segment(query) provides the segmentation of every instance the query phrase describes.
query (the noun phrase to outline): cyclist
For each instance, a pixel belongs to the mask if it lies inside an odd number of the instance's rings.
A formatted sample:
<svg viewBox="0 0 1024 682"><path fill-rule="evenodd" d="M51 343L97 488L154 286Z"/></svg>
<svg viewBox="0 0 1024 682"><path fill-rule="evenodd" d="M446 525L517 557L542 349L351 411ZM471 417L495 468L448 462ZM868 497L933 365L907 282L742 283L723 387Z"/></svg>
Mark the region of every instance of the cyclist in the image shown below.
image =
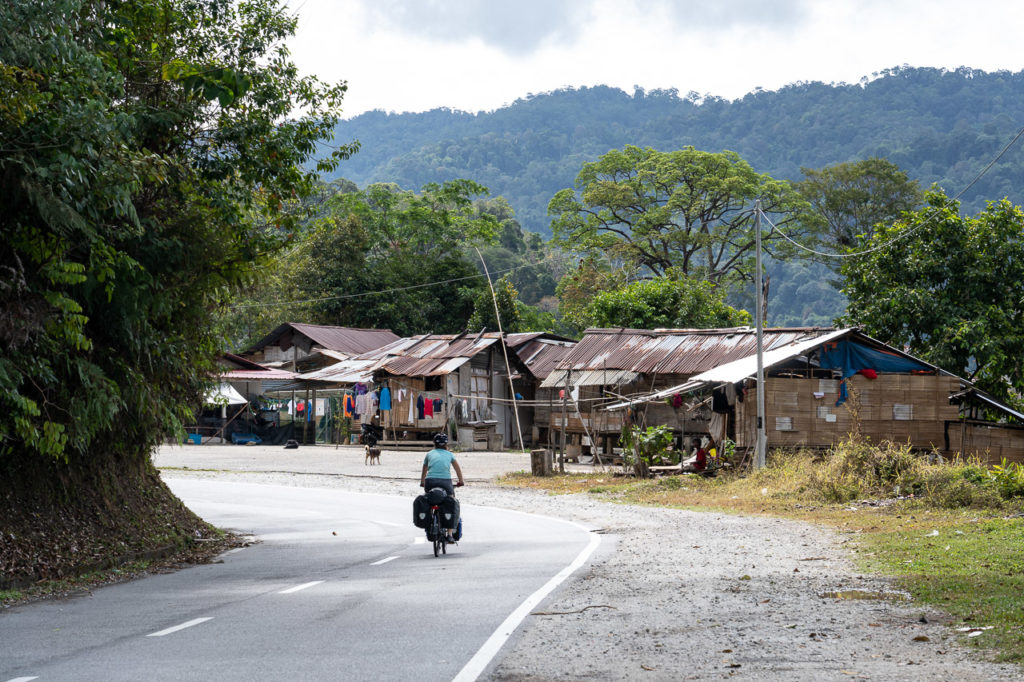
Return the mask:
<svg viewBox="0 0 1024 682"><path fill-rule="evenodd" d="M426 492L434 488L443 488L449 495L454 496L454 486L452 482L450 469L454 468L457 478L456 486L464 486L464 480L461 468L453 453L446 449L448 442L448 436L443 433L438 433L433 436L434 448L427 453L424 459L421 475L421 485ZM447 534L451 536L452 530L448 528Z"/></svg>

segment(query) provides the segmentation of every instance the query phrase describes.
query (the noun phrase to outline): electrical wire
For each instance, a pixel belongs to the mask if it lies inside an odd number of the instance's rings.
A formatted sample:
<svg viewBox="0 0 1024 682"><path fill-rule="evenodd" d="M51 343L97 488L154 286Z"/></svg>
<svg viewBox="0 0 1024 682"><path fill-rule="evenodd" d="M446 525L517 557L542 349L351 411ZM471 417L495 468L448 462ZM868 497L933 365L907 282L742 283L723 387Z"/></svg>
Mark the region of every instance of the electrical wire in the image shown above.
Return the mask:
<svg viewBox="0 0 1024 682"><path fill-rule="evenodd" d="M229 305L230 310L250 308L257 308L287 305L296 305L336 300L350 299L417 289L435 286L486 277L483 273L461 277L381 290L307 299L270 302ZM561 254L552 254L536 262L516 266L502 270L497 270L493 274L503 274L514 271L539 266L557 258Z"/></svg>
<svg viewBox="0 0 1024 682"><path fill-rule="evenodd" d="M793 245L805 251L818 256L830 258L848 258L862 256L882 250L896 242L912 235L927 225L937 214L937 209L931 207L931 213L926 215L918 225L895 236L889 241L868 249L852 253L824 253L800 244L787 235L773 223L762 210L761 215L780 236ZM956 202L987 173L1024 134L1024 128L1021 128L1016 134L988 164L975 176L973 180L951 199Z"/></svg>

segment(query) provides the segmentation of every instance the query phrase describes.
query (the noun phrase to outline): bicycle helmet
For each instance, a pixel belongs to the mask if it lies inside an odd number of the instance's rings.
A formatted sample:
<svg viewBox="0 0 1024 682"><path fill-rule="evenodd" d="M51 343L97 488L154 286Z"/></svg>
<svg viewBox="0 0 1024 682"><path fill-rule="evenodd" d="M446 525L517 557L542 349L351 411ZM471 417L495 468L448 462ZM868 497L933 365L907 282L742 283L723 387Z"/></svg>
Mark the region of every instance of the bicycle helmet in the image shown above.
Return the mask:
<svg viewBox="0 0 1024 682"><path fill-rule="evenodd" d="M436 448L443 448L448 444L449 440L447 435L443 433L436 433L433 437L433 442Z"/></svg>

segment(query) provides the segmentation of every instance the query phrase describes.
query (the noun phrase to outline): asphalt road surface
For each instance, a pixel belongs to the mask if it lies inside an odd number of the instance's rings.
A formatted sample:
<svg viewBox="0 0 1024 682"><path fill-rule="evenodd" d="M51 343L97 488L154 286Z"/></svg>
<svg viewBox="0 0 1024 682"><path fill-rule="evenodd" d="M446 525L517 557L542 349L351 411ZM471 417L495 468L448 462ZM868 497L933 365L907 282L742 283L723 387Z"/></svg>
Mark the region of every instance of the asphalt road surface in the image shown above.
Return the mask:
<svg viewBox="0 0 1024 682"><path fill-rule="evenodd" d="M172 478L166 482L188 506L214 525L256 535L260 543L228 552L219 562L103 588L84 596L15 607L0 615L0 682L67 680L471 680L481 673L524 616L592 553L599 537L565 521L508 511L463 505L464 539L437 559L420 531L411 525L411 499L333 490Z"/></svg>

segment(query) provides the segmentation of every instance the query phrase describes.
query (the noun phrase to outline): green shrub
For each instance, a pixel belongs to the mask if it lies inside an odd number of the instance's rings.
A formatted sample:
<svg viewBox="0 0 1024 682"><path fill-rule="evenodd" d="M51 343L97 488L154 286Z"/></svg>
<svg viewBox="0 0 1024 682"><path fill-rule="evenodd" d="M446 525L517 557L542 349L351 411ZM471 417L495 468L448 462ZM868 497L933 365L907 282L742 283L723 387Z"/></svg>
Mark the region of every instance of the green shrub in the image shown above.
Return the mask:
<svg viewBox="0 0 1024 682"><path fill-rule="evenodd" d="M1008 463L1004 457L999 465L994 465L989 472L989 476L1002 497L1007 500L1019 497L1024 497L1024 468L1016 463Z"/></svg>
<svg viewBox="0 0 1024 682"><path fill-rule="evenodd" d="M1002 500L997 490L987 479L987 472L981 472L985 475L981 480L977 480L975 467L965 467L947 464L931 466L925 474L923 482L926 503L934 507L948 509L965 508L988 509L1002 507Z"/></svg>

